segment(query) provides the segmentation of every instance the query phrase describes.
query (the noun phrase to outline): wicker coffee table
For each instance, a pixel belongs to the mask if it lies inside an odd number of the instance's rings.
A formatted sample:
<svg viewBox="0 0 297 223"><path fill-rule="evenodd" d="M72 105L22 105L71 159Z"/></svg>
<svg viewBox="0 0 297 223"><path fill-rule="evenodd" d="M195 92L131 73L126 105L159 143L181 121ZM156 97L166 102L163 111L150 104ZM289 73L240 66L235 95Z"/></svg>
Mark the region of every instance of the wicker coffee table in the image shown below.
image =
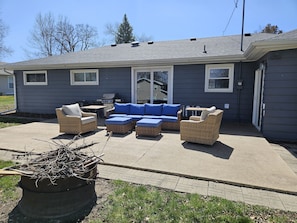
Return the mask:
<svg viewBox="0 0 297 223"><path fill-rule="evenodd" d="M105 120L106 128L107 132L119 133L120 134L125 134L131 131L132 131L133 127L132 123L132 119L127 117L114 117Z"/></svg>
<svg viewBox="0 0 297 223"><path fill-rule="evenodd" d="M136 136L151 136L155 137L159 135L161 132L161 128L162 120L160 119L145 119L145 118L136 122L136 126L135 128L136 132Z"/></svg>

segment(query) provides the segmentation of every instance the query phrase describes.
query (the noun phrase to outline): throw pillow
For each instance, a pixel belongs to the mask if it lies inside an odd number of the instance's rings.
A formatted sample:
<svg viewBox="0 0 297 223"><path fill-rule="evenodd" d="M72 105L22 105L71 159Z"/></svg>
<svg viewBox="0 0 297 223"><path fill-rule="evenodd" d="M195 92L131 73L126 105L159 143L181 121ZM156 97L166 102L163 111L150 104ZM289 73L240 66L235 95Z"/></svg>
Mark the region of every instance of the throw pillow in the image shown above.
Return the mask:
<svg viewBox="0 0 297 223"><path fill-rule="evenodd" d="M209 116L207 115L215 111L216 109L216 107L214 106L211 107L201 112L201 120L204 120Z"/></svg>
<svg viewBox="0 0 297 223"><path fill-rule="evenodd" d="M74 104L68 105L63 105L62 107L62 111L67 115L82 117L81 110L78 103Z"/></svg>

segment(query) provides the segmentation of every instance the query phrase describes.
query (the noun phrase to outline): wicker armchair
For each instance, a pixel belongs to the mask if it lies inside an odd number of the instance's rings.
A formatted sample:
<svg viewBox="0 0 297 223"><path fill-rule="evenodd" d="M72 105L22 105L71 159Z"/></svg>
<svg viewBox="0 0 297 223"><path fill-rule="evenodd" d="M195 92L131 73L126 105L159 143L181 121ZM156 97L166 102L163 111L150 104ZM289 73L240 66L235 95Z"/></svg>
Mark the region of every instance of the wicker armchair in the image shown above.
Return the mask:
<svg viewBox="0 0 297 223"><path fill-rule="evenodd" d="M208 116L204 119L206 120L201 120L200 117L194 116L195 117L190 117L190 120L182 120L180 123L180 139L185 141L209 145L213 145L219 137L219 131L223 114L222 110L217 109L213 112L208 114Z"/></svg>
<svg viewBox="0 0 297 223"><path fill-rule="evenodd" d="M97 117L96 113L92 113L86 112L81 111L77 103L73 105L69 105L69 106L73 106L77 109L76 110L80 112L80 115L66 114L65 111L64 106L60 108L56 108L56 113L59 125L59 131L68 134L82 134L87 132L96 130L97 128Z"/></svg>

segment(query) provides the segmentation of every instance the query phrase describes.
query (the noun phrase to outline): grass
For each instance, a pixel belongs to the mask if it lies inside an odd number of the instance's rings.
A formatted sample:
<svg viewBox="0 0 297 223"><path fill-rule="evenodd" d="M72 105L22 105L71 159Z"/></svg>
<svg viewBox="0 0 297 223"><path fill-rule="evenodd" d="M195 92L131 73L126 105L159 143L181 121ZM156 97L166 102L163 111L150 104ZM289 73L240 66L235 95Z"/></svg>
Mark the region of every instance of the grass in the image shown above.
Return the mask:
<svg viewBox="0 0 297 223"><path fill-rule="evenodd" d="M3 112L9 110L14 109L14 96L0 96L0 112Z"/></svg>
<svg viewBox="0 0 297 223"><path fill-rule="evenodd" d="M138 186L120 181L114 181L115 189L114 193L110 196L103 209L101 215L103 217L99 220L93 220L92 223L109 222L195 222L214 223L218 222L243 223L254 222L255 219L263 218L263 222L272 222L279 223L296 222L297 213L290 213L257 206L247 205L243 203L229 201L225 199L214 197L204 197L197 194L187 194L170 191L147 186Z"/></svg>
<svg viewBox="0 0 297 223"><path fill-rule="evenodd" d="M17 183L19 182L20 178L20 176L6 176L4 177L0 177L0 198L5 201L8 200L12 200L17 199L17 197L15 193L14 193L16 189ZM0 169L4 168L5 167L14 165L15 164L11 161L6 161L0 160Z"/></svg>

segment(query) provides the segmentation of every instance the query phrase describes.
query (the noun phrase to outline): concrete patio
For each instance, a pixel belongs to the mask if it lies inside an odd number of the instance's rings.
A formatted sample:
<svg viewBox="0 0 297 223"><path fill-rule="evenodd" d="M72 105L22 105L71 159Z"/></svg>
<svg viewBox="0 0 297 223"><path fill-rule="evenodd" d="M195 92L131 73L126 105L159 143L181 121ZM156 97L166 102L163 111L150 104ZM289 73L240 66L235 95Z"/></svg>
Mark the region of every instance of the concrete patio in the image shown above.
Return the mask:
<svg viewBox="0 0 297 223"><path fill-rule="evenodd" d="M135 132L125 135L114 135L108 138L103 124L104 120L100 119L98 131L83 135L82 139L77 141L77 145L93 142L99 143L85 151L98 155L103 153L104 165L99 165L99 177L111 179L119 179L162 187L184 192L194 192L206 195L212 195L224 197L228 199L260 204L286 210L297 211L297 175L279 153L286 153L285 149L278 145L267 142L255 128L246 124L224 123L221 128L219 140L212 146L207 146L180 141L179 132L164 131L158 138L135 137ZM49 120L0 129L0 154L2 159L12 159L11 153L7 150L43 152L55 148L50 142L57 139L61 143L69 142L74 136L59 133L59 128L57 120ZM297 162L296 158L292 154L292 159ZM268 201L263 204L264 198ZM251 192L255 192L257 196Z"/></svg>

